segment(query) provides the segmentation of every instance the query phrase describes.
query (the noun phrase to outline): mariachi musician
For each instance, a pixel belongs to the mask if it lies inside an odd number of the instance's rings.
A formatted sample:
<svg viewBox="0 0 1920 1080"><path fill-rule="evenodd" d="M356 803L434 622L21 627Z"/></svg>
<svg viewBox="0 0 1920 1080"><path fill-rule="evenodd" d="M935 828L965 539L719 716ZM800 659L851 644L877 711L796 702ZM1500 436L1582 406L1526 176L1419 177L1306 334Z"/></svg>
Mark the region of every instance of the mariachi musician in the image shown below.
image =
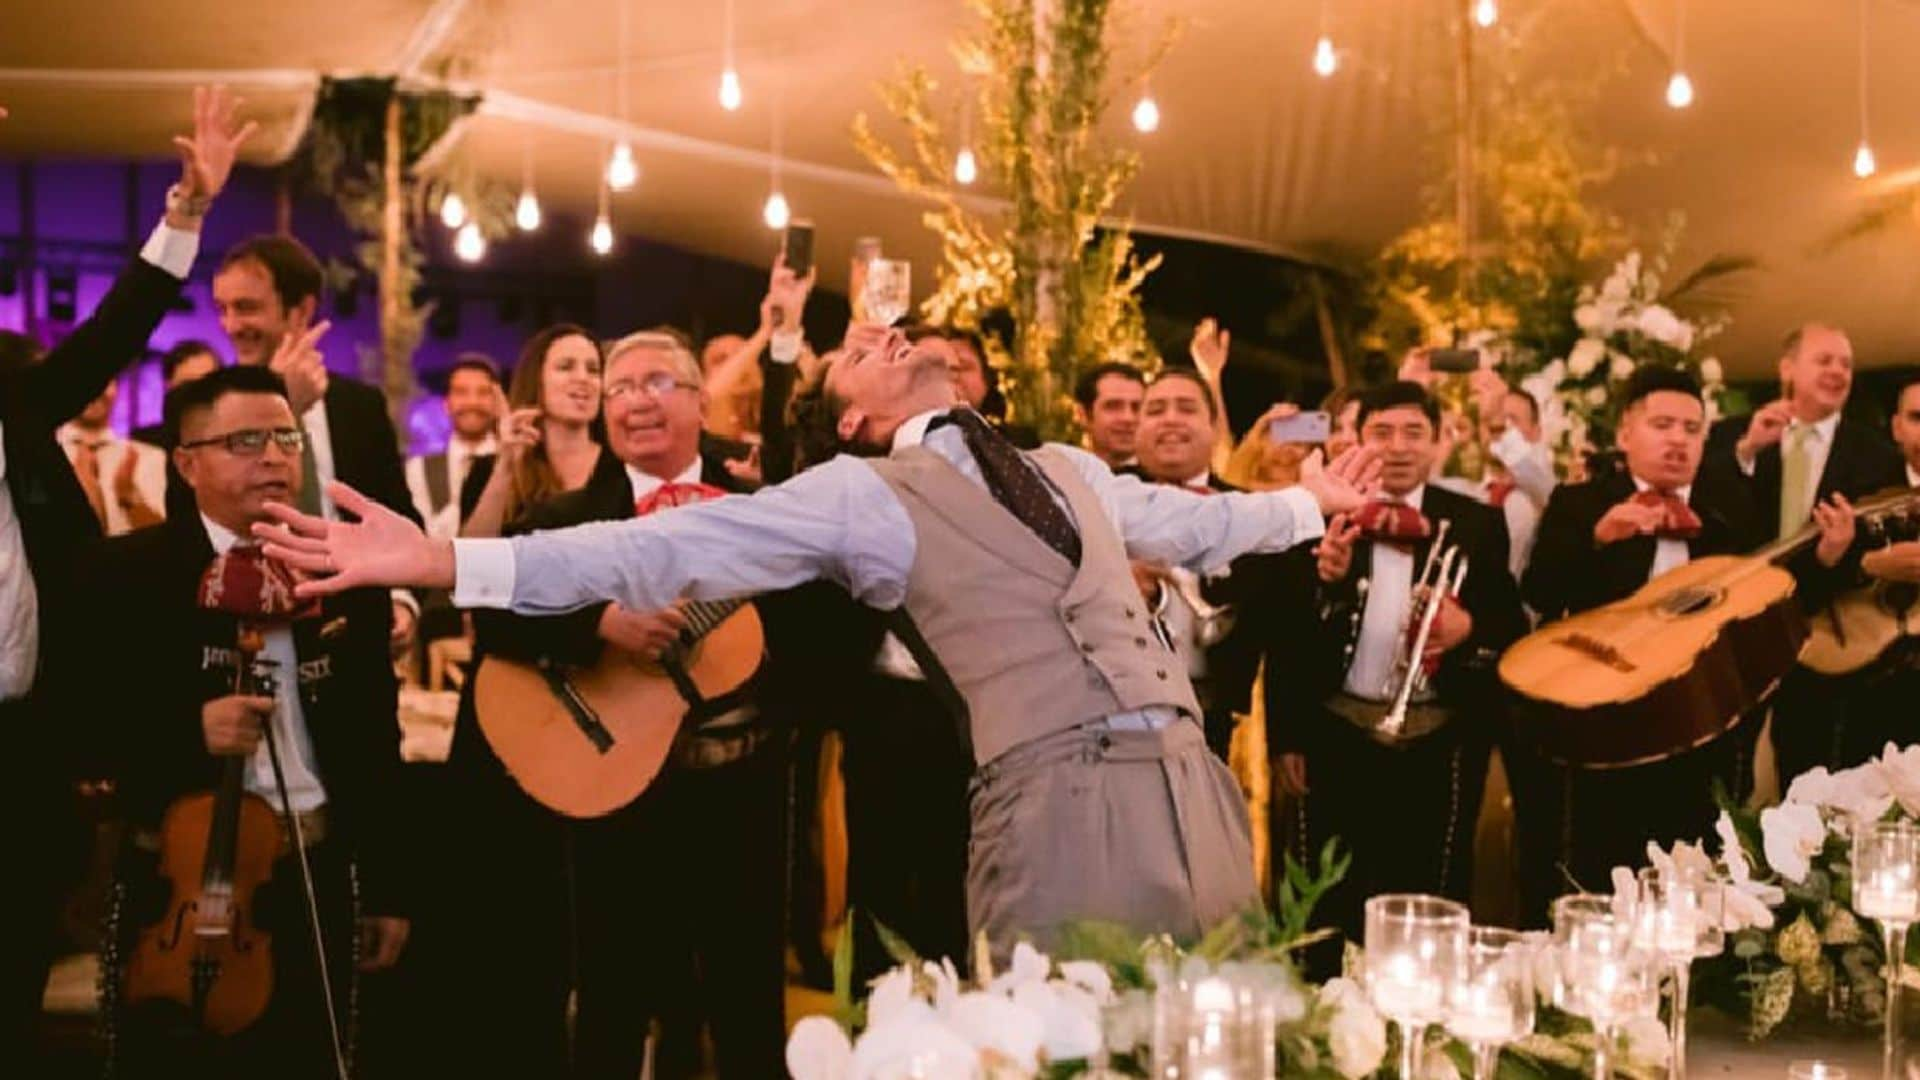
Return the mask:
<svg viewBox="0 0 1920 1080"><path fill-rule="evenodd" d="M461 892L456 937L485 953L485 963L464 962L451 1011L463 1024L452 1055L483 1074L632 1078L642 1071L650 1020L678 1036L687 1021L706 1020L720 1078L781 1075L784 1007L785 741L797 701L814 700L787 681L809 663L794 648L832 641L833 632L802 612L824 585L755 600L772 657L741 696L695 718L676 742L661 773L635 801L607 815L574 820L546 808L517 789L472 716L463 715L453 756L491 771L494 810L449 838L489 869L487 888ZM747 487L700 445L703 394L693 351L676 332L663 330L635 333L609 346L603 375L608 447L621 467L597 471L585 487L528 508L508 533L646 516ZM563 667L594 664L609 645L657 659L687 624L678 609L642 613L605 601L565 615L538 618L477 610L474 620L482 651L492 657ZM676 1077L698 1073L697 1045L668 1038L653 1058L653 1076Z"/></svg>
<svg viewBox="0 0 1920 1080"><path fill-rule="evenodd" d="M1363 898L1385 892L1427 892L1465 900L1470 886L1474 829L1493 735L1489 713L1500 701L1492 667L1503 649L1525 631L1525 618L1509 568L1506 528L1498 510L1428 483L1438 450L1439 410L1433 398L1417 383L1400 380L1363 394L1358 418L1361 442L1382 455L1381 496L1350 516L1334 518L1318 548L1311 608L1317 615L1294 650L1304 666L1289 708L1269 693L1270 727L1280 753L1278 781L1299 800L1301 856L1338 837L1352 852L1352 871L1327 901L1329 922L1356 936ZM1409 706L1400 717L1394 707L1404 691Z"/></svg>
<svg viewBox="0 0 1920 1080"><path fill-rule="evenodd" d="M1625 387L1617 441L1624 467L1555 491L1543 516L1533 556L1522 580L1523 594L1545 624L1624 598L1665 572L1709 555L1743 554L1770 538L1745 485L1720 473L1700 469L1708 426L1699 382L1680 369L1648 364L1636 371ZM1664 845L1708 834L1716 814L1715 786L1740 801L1751 791L1758 715L1745 719L1712 742L1652 763L1608 769L1583 769L1552 763L1519 740L1509 773L1522 814L1517 822L1523 914L1537 922L1551 897L1567 890L1569 880L1585 888L1605 888L1612 867L1640 865L1649 839ZM1814 556L1826 565L1839 561L1851 539L1851 516L1835 504L1822 503L1812 513L1828 529Z"/></svg>
<svg viewBox="0 0 1920 1080"><path fill-rule="evenodd" d="M1908 635L1895 642L1878 662L1864 673L1859 706L1842 721L1835 739L1837 767L1848 766L1878 755L1889 741L1904 747L1920 742L1920 711L1913 706L1920 700L1920 637ZM1913 606L1920 603L1920 520L1909 514L1890 523L1861 558L1862 575L1886 590L1883 599L1895 609L1907 614L1907 626L1914 626ZM1899 390L1890 432L1904 459L1904 480L1908 487L1920 492L1920 376L1909 376Z"/></svg>
<svg viewBox="0 0 1920 1080"><path fill-rule="evenodd" d="M108 541L92 578L102 634L98 654L113 661L95 682L98 715L109 718L119 789L130 830L118 864L102 981L110 1054L118 1076L337 1076L330 1040L337 1029L351 1063L355 974L391 967L406 942L403 803L395 679L388 652L390 602L383 590L357 589L329 599L315 616L267 630L259 656L273 663L271 696L236 693L236 617L200 608L196 594L210 562L247 538L265 503L297 497L302 439L280 378L263 368L231 367L179 388L168 398L169 423L180 438L172 459L191 491L196 512ZM187 1011L161 1001L133 1001L123 977L137 937L166 911L175 883L162 879L160 851L177 841L202 851L207 838L169 836L169 807L215 786L224 759L244 755L244 789L263 798L277 818L280 855L251 905L250 925L272 936L271 995L262 1017L235 1035L209 1036ZM298 855L292 848L296 834L303 843L327 954L334 1016L330 1026ZM262 731L269 725L278 770Z"/></svg>

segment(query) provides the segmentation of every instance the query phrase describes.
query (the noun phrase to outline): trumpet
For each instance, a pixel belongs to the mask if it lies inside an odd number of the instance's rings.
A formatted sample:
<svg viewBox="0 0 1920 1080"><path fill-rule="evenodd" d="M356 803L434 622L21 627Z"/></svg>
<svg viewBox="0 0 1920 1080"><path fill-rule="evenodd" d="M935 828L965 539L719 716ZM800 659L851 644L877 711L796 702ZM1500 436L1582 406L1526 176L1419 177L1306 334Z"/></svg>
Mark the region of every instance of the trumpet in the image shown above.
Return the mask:
<svg viewBox="0 0 1920 1080"><path fill-rule="evenodd" d="M1405 727L1408 709L1414 697L1427 689L1428 677L1422 660L1434 626L1445 599L1458 597L1468 571L1468 560L1459 547L1445 543L1450 521L1441 520L1415 586L1406 626L1402 636L1403 646L1387 684L1391 692L1391 707L1379 724L1380 732L1396 737Z"/></svg>

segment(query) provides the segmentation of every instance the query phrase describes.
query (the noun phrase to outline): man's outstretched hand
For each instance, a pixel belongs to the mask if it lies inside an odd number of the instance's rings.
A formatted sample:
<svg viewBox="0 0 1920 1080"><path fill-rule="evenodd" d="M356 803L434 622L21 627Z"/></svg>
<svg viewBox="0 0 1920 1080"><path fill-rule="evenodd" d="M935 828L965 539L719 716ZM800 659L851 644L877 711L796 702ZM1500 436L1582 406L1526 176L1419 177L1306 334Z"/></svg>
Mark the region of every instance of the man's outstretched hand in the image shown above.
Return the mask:
<svg viewBox="0 0 1920 1080"><path fill-rule="evenodd" d="M304 579L295 590L302 597L326 596L361 586L453 588L455 579L452 542L428 538L417 525L341 482L332 482L327 488L335 506L360 518L357 523L325 520L282 504L269 504L267 509L276 522L254 524L253 535L264 542L264 553L299 572Z"/></svg>
<svg viewBox="0 0 1920 1080"><path fill-rule="evenodd" d="M1382 466L1377 451L1364 446L1350 448L1329 464L1325 464L1322 452L1316 448L1302 464L1302 475L1298 485L1316 497L1323 515L1328 516L1356 511L1376 494Z"/></svg>

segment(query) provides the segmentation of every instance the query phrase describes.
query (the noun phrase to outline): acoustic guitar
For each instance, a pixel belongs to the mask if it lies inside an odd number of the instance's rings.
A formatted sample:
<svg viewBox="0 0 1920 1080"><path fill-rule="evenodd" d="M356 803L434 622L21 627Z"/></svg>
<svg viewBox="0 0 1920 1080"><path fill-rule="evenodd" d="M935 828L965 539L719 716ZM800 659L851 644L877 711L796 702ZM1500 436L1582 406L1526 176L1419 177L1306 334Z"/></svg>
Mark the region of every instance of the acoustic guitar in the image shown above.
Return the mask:
<svg viewBox="0 0 1920 1080"><path fill-rule="evenodd" d="M1842 675L1860 671L1883 656L1895 643L1905 638L1920 637L1920 587L1908 583L1876 581L1839 597L1812 616L1810 637L1800 660L1803 665L1824 675ZM1882 539L1911 538L1920 524L1920 492L1903 511L1895 511L1907 520L1899 536L1888 536L1890 521L1877 531Z"/></svg>
<svg viewBox="0 0 1920 1080"><path fill-rule="evenodd" d="M1520 696L1522 728L1553 759L1589 768L1621 767L1663 759L1713 740L1773 690L1795 664L1810 630L1794 598L1795 580L1778 564L1818 539L1818 530L1809 526L1748 556L1716 556L1694 560L1654 579L1631 596L1543 627L1510 647L1499 664L1500 678ZM1860 518L1870 522L1900 510L1916 497L1905 490L1864 500L1855 507Z"/></svg>
<svg viewBox="0 0 1920 1080"><path fill-rule="evenodd" d="M575 818L601 817L633 802L657 777L694 705L722 697L744 685L760 666L765 640L757 610L746 600L689 603L684 610L688 624L678 644L656 663L609 644L594 665L577 668L532 665L496 656L485 656L475 674L474 703L480 729L513 778L529 796L558 813Z"/></svg>

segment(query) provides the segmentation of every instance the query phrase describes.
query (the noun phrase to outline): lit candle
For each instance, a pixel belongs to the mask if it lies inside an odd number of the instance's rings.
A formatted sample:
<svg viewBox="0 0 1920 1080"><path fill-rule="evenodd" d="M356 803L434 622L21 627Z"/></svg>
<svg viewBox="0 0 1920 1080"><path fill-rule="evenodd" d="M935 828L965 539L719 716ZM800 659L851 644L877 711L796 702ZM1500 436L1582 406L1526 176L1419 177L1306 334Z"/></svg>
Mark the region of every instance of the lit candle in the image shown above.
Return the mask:
<svg viewBox="0 0 1920 1080"><path fill-rule="evenodd" d="M1854 906L1859 914L1870 919L1886 921L1912 921L1920 911L1920 887L1916 887L1911 872L1902 867L1874 873L1855 885Z"/></svg>
<svg viewBox="0 0 1920 1080"><path fill-rule="evenodd" d="M1469 1044L1491 1045L1508 1042L1515 1037L1517 1027L1510 997L1497 986L1475 985L1465 989L1457 1001L1447 1024L1448 1029L1458 1038Z"/></svg>
<svg viewBox="0 0 1920 1080"><path fill-rule="evenodd" d="M1372 996L1379 1011L1391 1019L1414 1019L1428 1017L1436 1013L1443 999L1443 988L1438 980L1422 972L1411 956L1400 954L1390 958L1372 980Z"/></svg>

